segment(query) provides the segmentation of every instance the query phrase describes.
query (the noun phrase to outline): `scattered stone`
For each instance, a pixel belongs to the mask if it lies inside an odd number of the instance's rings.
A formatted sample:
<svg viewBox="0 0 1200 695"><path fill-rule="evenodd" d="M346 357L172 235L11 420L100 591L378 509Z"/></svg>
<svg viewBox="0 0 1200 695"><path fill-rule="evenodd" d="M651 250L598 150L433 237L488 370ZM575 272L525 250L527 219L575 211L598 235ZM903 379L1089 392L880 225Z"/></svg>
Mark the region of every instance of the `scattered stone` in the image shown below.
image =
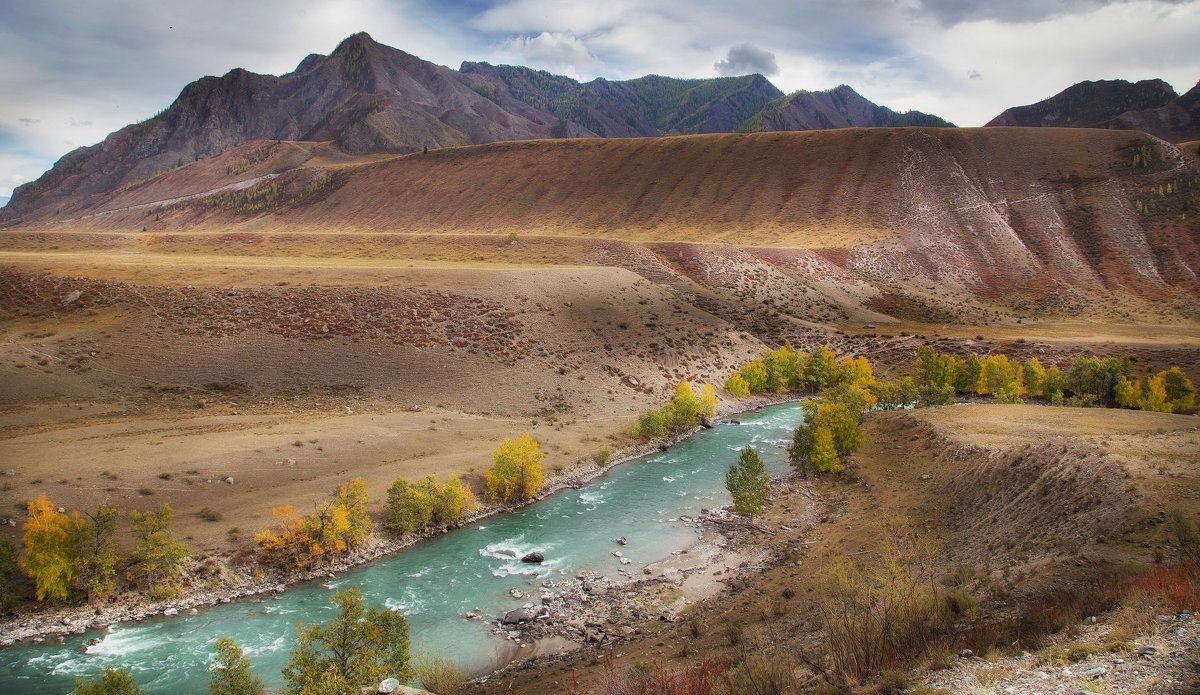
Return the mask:
<svg viewBox="0 0 1200 695"><path fill-rule="evenodd" d="M628 540L624 537L620 537L616 539L613 541L620 545L624 546L628 545Z"/></svg>
<svg viewBox="0 0 1200 695"><path fill-rule="evenodd" d="M227 477L223 479L223 482L230 485L234 484L234 478L231 476L227 476Z"/></svg>

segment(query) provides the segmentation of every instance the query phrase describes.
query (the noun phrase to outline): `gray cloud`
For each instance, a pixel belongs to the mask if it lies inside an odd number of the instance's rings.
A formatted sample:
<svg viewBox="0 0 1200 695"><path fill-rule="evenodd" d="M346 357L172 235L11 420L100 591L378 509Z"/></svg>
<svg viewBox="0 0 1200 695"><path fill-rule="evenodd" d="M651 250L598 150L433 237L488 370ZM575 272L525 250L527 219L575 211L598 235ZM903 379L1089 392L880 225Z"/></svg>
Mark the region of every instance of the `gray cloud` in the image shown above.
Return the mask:
<svg viewBox="0 0 1200 695"><path fill-rule="evenodd" d="M1001 1L987 0L922 0L918 14L930 16L946 26L968 21L993 20L1010 23L1035 22L1067 14L1086 12L1116 4L1126 4L1140 0L1005 0ZM1188 0L1152 0L1151 4L1180 4Z"/></svg>
<svg viewBox="0 0 1200 695"><path fill-rule="evenodd" d="M557 0L473 0L464 4L429 0L257 0L211 0L205 3L165 3L160 0L40 0L6 4L0 28L0 195L39 175L74 144L90 144L127 124L144 119L168 105L186 84L206 74L222 74L235 67L278 74L289 71L308 53L330 51L344 36L366 29L376 40L440 64L455 66L464 59L522 63L581 77L631 78L651 73L687 77L760 72L785 91L829 88L843 82L895 109L918 108L966 125L979 125L1011 105L1030 103L1084 79L1163 77L1177 88L1188 89L1200 73L1195 37L1200 34L1200 0L740 0L608 0L602 4Z"/></svg>
<svg viewBox="0 0 1200 695"><path fill-rule="evenodd" d="M714 64L715 71L722 76L733 76L760 73L768 76L778 74L779 70L775 54L747 43L730 48L726 58Z"/></svg>

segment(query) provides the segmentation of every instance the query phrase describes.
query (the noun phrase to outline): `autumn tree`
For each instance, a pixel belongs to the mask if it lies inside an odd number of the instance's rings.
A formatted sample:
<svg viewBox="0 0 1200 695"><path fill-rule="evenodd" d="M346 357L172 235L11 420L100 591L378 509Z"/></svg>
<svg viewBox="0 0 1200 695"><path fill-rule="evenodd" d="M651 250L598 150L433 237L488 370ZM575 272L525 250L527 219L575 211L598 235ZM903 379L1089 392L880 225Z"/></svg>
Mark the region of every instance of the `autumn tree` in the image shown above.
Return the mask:
<svg viewBox="0 0 1200 695"><path fill-rule="evenodd" d="M1084 402L1094 401L1103 404L1111 404L1115 402L1115 388L1120 376L1129 377L1132 372L1129 358L1086 356L1077 356L1071 360L1068 372L1065 376L1065 386Z"/></svg>
<svg viewBox="0 0 1200 695"><path fill-rule="evenodd" d="M473 513L476 508L476 501L470 488L464 485L457 475L452 474L440 491L434 505L433 514L434 522L440 524L450 524L457 523L462 517L464 513Z"/></svg>
<svg viewBox="0 0 1200 695"><path fill-rule="evenodd" d="M717 396L715 388L709 383L701 384L699 397L700 401L700 415L711 418L716 416L716 408Z"/></svg>
<svg viewBox="0 0 1200 695"><path fill-rule="evenodd" d="M1022 367L1023 375L1023 385L1027 394L1032 397L1043 397L1043 388L1046 376L1046 371L1042 366L1038 358L1035 356L1029 358Z"/></svg>
<svg viewBox="0 0 1200 695"><path fill-rule="evenodd" d="M1016 403L1020 402L1019 372L1016 364L1012 363L1006 355L1000 354L993 354L984 359L982 372L979 379L977 391L980 395L990 395L997 401L1008 403Z"/></svg>
<svg viewBox="0 0 1200 695"><path fill-rule="evenodd" d="M747 384L750 393L762 393L768 390L768 375L765 363L762 359L756 359L744 364L740 369L740 375Z"/></svg>
<svg viewBox="0 0 1200 695"><path fill-rule="evenodd" d="M839 373L839 382L857 386L867 389L876 382L872 366L866 355L857 357L845 357L841 363Z"/></svg>
<svg viewBox="0 0 1200 695"><path fill-rule="evenodd" d="M1052 366L1046 370L1046 376L1042 386L1043 397L1055 405L1062 405L1064 396L1064 380L1058 367Z"/></svg>
<svg viewBox="0 0 1200 695"><path fill-rule="evenodd" d="M1171 407L1171 411L1178 413L1192 410L1195 403L1196 389L1193 384L1178 366L1173 366L1168 370L1161 373L1167 400Z"/></svg>
<svg viewBox="0 0 1200 695"><path fill-rule="evenodd" d="M764 354L763 360L766 370L766 383L764 391L777 393L784 393L797 388L801 375L797 372L798 363L797 354L790 342L786 342L782 347Z"/></svg>
<svg viewBox="0 0 1200 695"><path fill-rule="evenodd" d="M952 356L938 354L930 345L924 345L917 349L912 375L917 391L919 404L927 406L954 403L956 372L956 361Z"/></svg>
<svg viewBox="0 0 1200 695"><path fill-rule="evenodd" d="M132 565L126 576L132 582L142 584L151 591L152 596L157 593L165 597L176 592L175 582L182 568L182 564L188 553L188 547L171 536L169 529L173 516L173 510L165 503L160 510L142 513L135 511L129 512L133 533L137 542L130 553Z"/></svg>
<svg viewBox="0 0 1200 695"><path fill-rule="evenodd" d="M806 478L812 469L811 461L813 442L813 426L806 422L796 427L793 433L793 440L789 450L789 464L801 477Z"/></svg>
<svg viewBox="0 0 1200 695"><path fill-rule="evenodd" d="M345 514L346 526L340 530L341 538L348 549L354 547L365 541L369 535L372 523L368 510L368 497L365 481L360 478L355 478L339 486L334 496L333 505L342 509Z"/></svg>
<svg viewBox="0 0 1200 695"><path fill-rule="evenodd" d="M866 412L876 405L878 400L874 393L869 389L859 384L843 382L827 387L821 391L819 397L821 403L826 404L840 403L846 407L854 421L858 422Z"/></svg>
<svg viewBox="0 0 1200 695"><path fill-rule="evenodd" d="M366 606L360 589L352 588L333 593L331 599L339 611L327 624L298 624L297 629L297 644L293 647L290 660L283 672L285 683L284 692L293 695L356 693L367 686L372 688L388 676L405 683L412 676L409 651L409 630L407 620L398 612Z"/></svg>
<svg viewBox="0 0 1200 695"><path fill-rule="evenodd" d="M695 427L701 412L702 405L701 400L687 380L683 380L676 385L673 397L666 406L666 412L669 422L669 429L678 431L685 430Z"/></svg>
<svg viewBox="0 0 1200 695"><path fill-rule="evenodd" d="M664 409L658 409L656 408L640 416L634 428L635 435L645 438L650 438L663 436L667 432L668 426L668 418L664 413Z"/></svg>
<svg viewBox="0 0 1200 695"><path fill-rule="evenodd" d="M44 494L33 500L27 501L27 519L24 525L23 541L25 553L20 562L21 569L34 580L37 601L65 602L71 599L79 580L80 570L78 542L82 520L77 513L69 516L60 512Z"/></svg>
<svg viewBox="0 0 1200 695"><path fill-rule="evenodd" d="M210 670L209 692L213 695L262 695L266 692L262 681L251 672L248 658L232 638L225 636L217 638L215 645L216 656Z"/></svg>
<svg viewBox="0 0 1200 695"><path fill-rule="evenodd" d="M101 674L89 680L76 678L74 688L69 695L142 695L142 690L138 687L129 673L122 668L110 668L105 669Z"/></svg>
<svg viewBox="0 0 1200 695"><path fill-rule="evenodd" d="M1117 383L1114 390L1116 404L1122 407L1129 408L1139 408L1141 399L1141 390L1138 383L1122 375L1118 379Z"/></svg>
<svg viewBox="0 0 1200 695"><path fill-rule="evenodd" d="M818 346L812 349L809 353L804 375L805 381L808 387L814 390L819 390L834 383L839 375L836 353L822 346Z"/></svg>
<svg viewBox="0 0 1200 695"><path fill-rule="evenodd" d="M255 535L260 548L259 562L291 570L311 565L321 558L346 552L365 541L369 534L371 522L367 509L368 500L365 484L361 479L354 479L337 488L329 500L317 503L312 514L302 517L293 506L285 505L271 509L278 525L275 529L266 529Z"/></svg>
<svg viewBox="0 0 1200 695"><path fill-rule="evenodd" d="M970 394L976 392L980 378L983 372L983 359L977 354L973 352L962 362L954 377L954 388L957 393L964 394Z"/></svg>
<svg viewBox="0 0 1200 695"><path fill-rule="evenodd" d="M877 407L884 410L893 410L910 405L918 398L915 383L911 377L904 377L894 382L884 382L878 381L870 386L870 391L875 397Z"/></svg>
<svg viewBox="0 0 1200 695"><path fill-rule="evenodd" d="M104 505L82 518L75 528L76 537L75 543L78 550L79 580L89 602L94 601L109 593L114 587L117 573L116 568L119 558L115 540L116 522L120 513L114 506Z"/></svg>
<svg viewBox="0 0 1200 695"><path fill-rule="evenodd" d="M841 471L843 467L835 447L833 437L828 427L814 427L813 436L813 442L810 457L812 469L817 473L836 473Z"/></svg>
<svg viewBox="0 0 1200 695"><path fill-rule="evenodd" d="M742 398L749 394L749 387L746 381L743 377L740 372L734 372L727 380L725 384L725 390L732 396L736 398Z"/></svg>
<svg viewBox="0 0 1200 695"><path fill-rule="evenodd" d="M290 504L272 508L272 515L277 523L276 529L265 529L257 534L255 538L260 547L259 562L263 564L288 569L297 569L307 566L314 557L311 540L308 536L305 521Z"/></svg>
<svg viewBox="0 0 1200 695"><path fill-rule="evenodd" d="M747 446L741 452L737 462L728 468L726 478L726 487L733 499L732 511L749 517L752 522L755 515L762 513L769 489L769 479L761 458L751 447Z"/></svg>
<svg viewBox="0 0 1200 695"><path fill-rule="evenodd" d="M1143 410L1157 412L1171 412L1166 390L1164 372L1145 379L1142 391L1142 395L1138 403L1138 407Z"/></svg>
<svg viewBox="0 0 1200 695"><path fill-rule="evenodd" d="M845 456L861 447L863 440L862 435L858 428L857 420L850 412L846 405L842 403L822 403L816 409L811 419L814 429L814 446L815 444L815 430L825 429L830 433L835 450L840 458Z"/></svg>
<svg viewBox="0 0 1200 695"><path fill-rule="evenodd" d="M386 527L393 532L401 534L414 532L432 522L434 508L434 500L417 486L403 479L398 479L388 488L386 507Z"/></svg>
<svg viewBox="0 0 1200 695"><path fill-rule="evenodd" d="M489 499L505 502L532 499L536 496L542 485L542 461L545 455L540 451L538 442L527 432L514 440L506 438L493 452L493 465L486 473L487 486L486 493Z"/></svg>

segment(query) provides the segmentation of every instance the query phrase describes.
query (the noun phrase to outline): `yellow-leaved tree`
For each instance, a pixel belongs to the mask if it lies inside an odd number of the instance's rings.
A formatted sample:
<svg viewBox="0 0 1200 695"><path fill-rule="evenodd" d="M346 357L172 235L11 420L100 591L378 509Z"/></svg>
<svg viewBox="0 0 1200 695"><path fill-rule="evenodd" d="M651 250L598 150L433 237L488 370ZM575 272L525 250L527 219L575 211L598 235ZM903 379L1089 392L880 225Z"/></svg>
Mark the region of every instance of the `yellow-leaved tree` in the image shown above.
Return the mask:
<svg viewBox="0 0 1200 695"><path fill-rule="evenodd" d="M701 415L708 417L715 417L717 396L715 389L710 383L703 383L700 390Z"/></svg>
<svg viewBox="0 0 1200 695"><path fill-rule="evenodd" d="M43 494L36 499L27 501L28 516L24 526L23 540L25 552L19 563L22 570L34 580L37 601L67 601L72 597L80 572L79 556L77 540L83 520L77 513L69 516L59 512L50 500Z"/></svg>
<svg viewBox="0 0 1200 695"><path fill-rule="evenodd" d="M545 454L540 450L538 442L527 432L514 440L506 438L493 452L493 465L486 473L487 486L486 493L489 499L504 502L532 499L536 496L542 485L542 471L541 464Z"/></svg>

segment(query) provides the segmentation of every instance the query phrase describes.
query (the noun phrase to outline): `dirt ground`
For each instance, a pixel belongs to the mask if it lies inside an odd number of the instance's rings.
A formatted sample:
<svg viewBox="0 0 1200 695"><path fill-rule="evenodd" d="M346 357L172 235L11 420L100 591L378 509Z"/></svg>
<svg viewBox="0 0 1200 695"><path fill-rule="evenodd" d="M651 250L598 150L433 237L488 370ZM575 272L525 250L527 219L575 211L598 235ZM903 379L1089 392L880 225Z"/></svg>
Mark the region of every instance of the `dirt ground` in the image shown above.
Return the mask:
<svg viewBox="0 0 1200 695"><path fill-rule="evenodd" d="M721 384L736 365L787 339L803 349L823 344L842 354L868 354L884 377L907 373L917 346L932 340L943 350L1006 353L1063 363L1078 351L1135 355L1139 371L1180 364L1195 375L1200 362L1200 329L1172 309L1174 298L1124 297L1124 307L1156 306L1162 322L1132 326L1097 296L1086 315L1022 319L1013 307L963 297L978 322L915 321L874 288L813 251L703 243L665 243L569 236L353 233L297 229L227 232L204 229L144 232L50 228L5 230L0 239L0 472L0 515L17 525L0 528L15 540L26 500L43 493L65 509L88 509L105 502L139 510L169 503L176 511L176 529L200 554L233 553L270 522L270 508L286 503L305 510L351 476L366 479L374 512L381 511L386 487L395 477L460 474L480 492L491 449L503 438L531 430L547 451L546 467L568 473L577 462L629 443L623 433L638 414L663 402L680 379ZM936 302L958 301L952 292Z"/></svg>
<svg viewBox="0 0 1200 695"><path fill-rule="evenodd" d="M1177 507L1200 515L1200 422L1195 417L1123 411L1054 408L1032 405L964 405L869 415L864 426L865 443L842 480L792 481L775 495L761 524L771 533L747 532L738 537L744 548L768 548L776 554L777 563L747 580L725 579L725 593L683 612L676 621L646 623L634 639L584 650L528 668L517 667L476 688L478 692L499 693L595 692L610 674L626 674L638 664L662 663L678 668L704 657L736 660L746 653L820 653L815 604L834 559L843 558L867 567L878 564L885 546L910 536L932 552L926 565L936 582L959 571L974 577L963 584L989 611L1073 582L1080 574L1115 563L1153 565L1159 552L1172 559L1172 544L1165 524L1149 523L1163 511ZM812 526L801 521L815 501L827 510ZM976 498L952 492L970 486ZM1052 483L1052 495L1039 491Z"/></svg>

